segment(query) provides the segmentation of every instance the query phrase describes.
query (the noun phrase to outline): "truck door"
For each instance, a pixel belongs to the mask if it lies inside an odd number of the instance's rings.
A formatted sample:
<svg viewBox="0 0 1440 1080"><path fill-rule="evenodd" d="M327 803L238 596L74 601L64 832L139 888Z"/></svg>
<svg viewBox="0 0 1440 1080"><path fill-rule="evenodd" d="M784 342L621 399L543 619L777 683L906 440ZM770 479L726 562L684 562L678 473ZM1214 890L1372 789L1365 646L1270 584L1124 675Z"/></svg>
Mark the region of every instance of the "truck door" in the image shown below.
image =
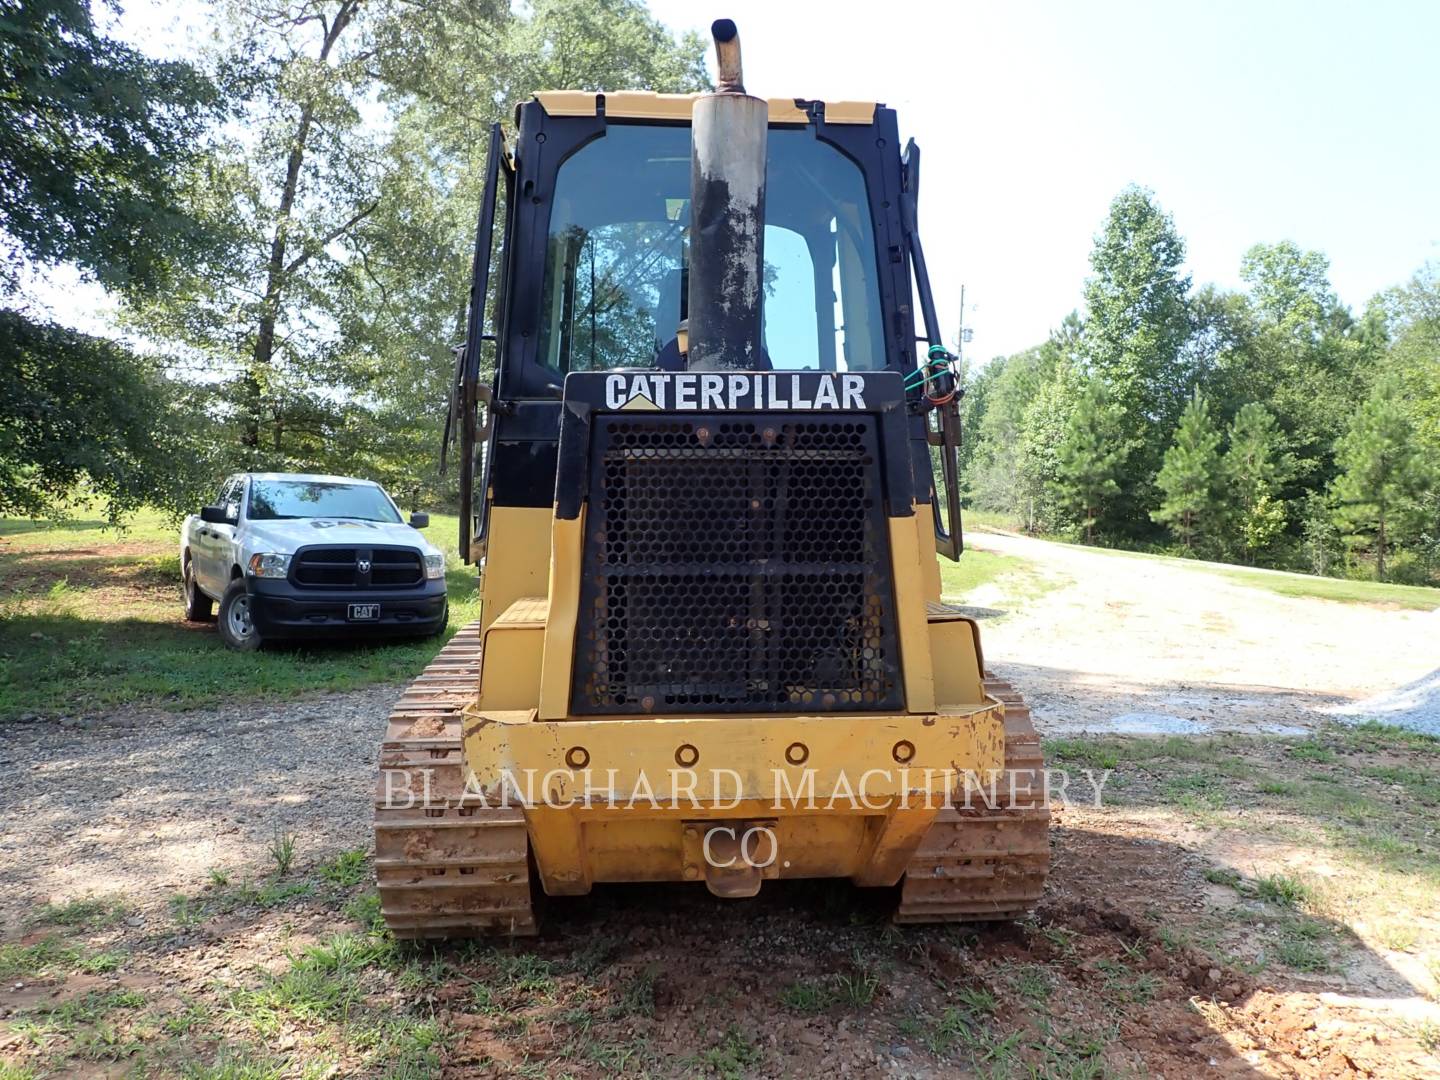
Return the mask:
<svg viewBox="0 0 1440 1080"><path fill-rule="evenodd" d="M200 523L192 558L197 582L203 591L215 598L221 597L228 582L234 531L239 519L244 490L244 477L230 477L223 485L216 504L227 509L230 519L227 524Z"/></svg>

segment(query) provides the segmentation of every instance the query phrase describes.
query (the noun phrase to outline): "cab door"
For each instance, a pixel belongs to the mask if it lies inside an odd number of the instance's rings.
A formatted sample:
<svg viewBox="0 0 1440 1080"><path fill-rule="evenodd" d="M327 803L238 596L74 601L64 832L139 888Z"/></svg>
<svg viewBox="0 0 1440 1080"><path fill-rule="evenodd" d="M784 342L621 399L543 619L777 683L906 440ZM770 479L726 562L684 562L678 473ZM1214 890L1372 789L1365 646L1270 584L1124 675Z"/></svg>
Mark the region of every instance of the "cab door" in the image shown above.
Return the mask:
<svg viewBox="0 0 1440 1080"><path fill-rule="evenodd" d="M486 514L486 490L490 460L489 445L493 433L492 388L480 382L483 342L497 339L485 329L490 277L494 229L504 153L504 133L499 123L491 125L483 193L472 267L472 282L465 344L456 351L456 365L441 457L442 474L451 441L458 436L460 456L459 494L460 506L459 552L466 563L477 562L482 552Z"/></svg>

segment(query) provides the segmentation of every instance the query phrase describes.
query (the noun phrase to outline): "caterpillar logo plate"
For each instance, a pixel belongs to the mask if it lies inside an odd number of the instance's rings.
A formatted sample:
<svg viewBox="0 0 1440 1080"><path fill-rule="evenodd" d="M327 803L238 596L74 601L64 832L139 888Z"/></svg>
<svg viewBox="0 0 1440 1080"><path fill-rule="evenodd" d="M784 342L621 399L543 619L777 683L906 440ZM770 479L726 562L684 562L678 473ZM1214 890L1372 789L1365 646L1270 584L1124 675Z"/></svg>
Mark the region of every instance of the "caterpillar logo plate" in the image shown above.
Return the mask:
<svg viewBox="0 0 1440 1080"><path fill-rule="evenodd" d="M605 376L604 406L609 410L718 411L859 411L867 409L865 397L866 381L861 375L850 373L689 372L661 373L615 373Z"/></svg>

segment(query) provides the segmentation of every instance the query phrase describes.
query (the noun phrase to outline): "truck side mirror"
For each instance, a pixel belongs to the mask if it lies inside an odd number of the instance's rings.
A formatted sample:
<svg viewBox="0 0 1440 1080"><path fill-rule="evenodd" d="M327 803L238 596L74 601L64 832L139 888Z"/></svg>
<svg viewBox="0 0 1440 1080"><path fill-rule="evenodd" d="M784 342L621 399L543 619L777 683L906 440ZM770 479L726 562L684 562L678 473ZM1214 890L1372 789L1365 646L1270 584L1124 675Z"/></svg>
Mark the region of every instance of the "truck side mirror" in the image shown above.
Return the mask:
<svg viewBox="0 0 1440 1080"><path fill-rule="evenodd" d="M203 522L210 524L228 524L231 520L228 515L226 506L202 506L199 516Z"/></svg>
<svg viewBox="0 0 1440 1080"><path fill-rule="evenodd" d="M430 522L430 515L426 512L417 512L411 514L409 520L409 525L417 530L427 528Z"/></svg>

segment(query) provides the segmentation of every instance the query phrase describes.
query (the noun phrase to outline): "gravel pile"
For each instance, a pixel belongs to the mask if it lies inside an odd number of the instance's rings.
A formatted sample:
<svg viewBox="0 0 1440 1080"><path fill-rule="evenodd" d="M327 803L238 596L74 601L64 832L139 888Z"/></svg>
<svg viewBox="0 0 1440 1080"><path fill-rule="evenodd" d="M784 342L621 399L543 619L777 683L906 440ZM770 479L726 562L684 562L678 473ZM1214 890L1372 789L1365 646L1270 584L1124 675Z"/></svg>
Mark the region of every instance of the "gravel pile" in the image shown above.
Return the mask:
<svg viewBox="0 0 1440 1080"><path fill-rule="evenodd" d="M1342 706L1332 706L1324 711L1353 723L1376 721L1440 737L1440 668L1406 685Z"/></svg>

